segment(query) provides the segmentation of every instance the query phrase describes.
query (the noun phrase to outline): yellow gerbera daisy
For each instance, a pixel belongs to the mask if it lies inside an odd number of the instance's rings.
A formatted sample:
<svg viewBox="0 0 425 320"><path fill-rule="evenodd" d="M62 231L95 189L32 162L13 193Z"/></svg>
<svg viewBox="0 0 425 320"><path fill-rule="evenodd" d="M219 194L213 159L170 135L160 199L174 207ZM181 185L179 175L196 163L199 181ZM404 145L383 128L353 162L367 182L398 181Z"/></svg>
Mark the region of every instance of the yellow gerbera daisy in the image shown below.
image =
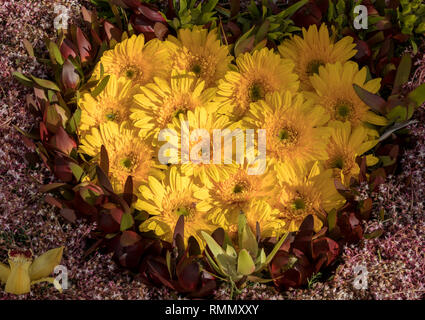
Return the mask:
<svg viewBox="0 0 425 320"><path fill-rule="evenodd" d="M368 140L368 132L364 127L360 126L352 129L350 122L331 121L328 126L332 128L332 134L327 149L330 158L325 163L325 167L333 170L335 177L340 178L345 185L349 185L351 177L356 177L361 170L356 162L356 157L361 155L375 146L378 142L378 140ZM377 163L378 159L372 155L367 155L366 157L367 165L373 165Z"/></svg>
<svg viewBox="0 0 425 320"><path fill-rule="evenodd" d="M262 49L254 51L254 53L246 53L238 56L236 63L239 71L228 71L223 79L219 81L217 101L221 102L222 106L221 110L236 120L239 120L247 111L251 103L256 102L264 98L266 94L275 91L290 90L293 94L299 89L299 83L297 75L293 71L294 65L292 61L288 59L283 59L277 54L267 48Z"/></svg>
<svg viewBox="0 0 425 320"><path fill-rule="evenodd" d="M314 218L314 227L315 231L319 231L322 226L322 219L326 218L326 213L334 208L338 208L345 202L344 198L339 194L334 185L334 181L331 170L325 170L321 172L317 161L306 166L282 164L277 167L277 176L279 187L279 195L269 202L273 208L277 208L280 212L280 216L286 223L285 228L290 232L298 230L302 222L308 215L312 214Z"/></svg>
<svg viewBox="0 0 425 320"><path fill-rule="evenodd" d="M109 175L115 192L120 193L123 191L123 187L128 176L132 176L135 189L141 184L147 181L149 176L154 176L161 180L164 175L161 170L166 167L155 163L154 158L155 155L151 147L139 137L135 131L127 128L125 123L119 125L113 122L108 122L104 124L101 124L99 129L93 127L91 132L85 136L81 142L80 151L99 160L99 155L102 144L104 145L108 154L109 162Z"/></svg>
<svg viewBox="0 0 425 320"><path fill-rule="evenodd" d="M283 42L278 48L282 57L290 59L295 63L295 72L300 76L301 86L301 90L311 90L311 86L309 77L318 72L320 66L323 66L328 63L344 62L348 60L356 54L355 45L352 37L345 37L336 43L329 37L329 33L325 24L322 24L318 31L316 25L311 25L307 32L303 27L303 38L296 36Z"/></svg>
<svg viewBox="0 0 425 320"><path fill-rule="evenodd" d="M174 117L178 117L181 113L185 114L188 111L203 106L213 109L214 104L210 103L215 93L215 88L205 89L205 82L198 80L191 76L186 74L179 74L173 70L172 76L170 81L155 77L154 82L140 88L142 93L134 95L135 107L131 109L132 113L130 117L134 122L134 125L140 129L140 136L151 136L155 138L159 131L167 127L171 122Z"/></svg>
<svg viewBox="0 0 425 320"><path fill-rule="evenodd" d="M266 151L269 164L273 164L277 161L284 162L297 162L302 164L311 160L323 160L327 159L326 147L330 132L329 128L322 126L327 122L329 118L322 107L312 106L312 100L305 100L302 94L297 94L293 96L288 90L284 93L275 92L267 95L265 99L252 105L248 113L243 119L242 123L246 128L262 129L266 129Z"/></svg>
<svg viewBox="0 0 425 320"><path fill-rule="evenodd" d="M228 178L217 181L213 181L212 185L208 189L208 196L204 199L210 206L208 213L208 218L215 224L220 226L233 235L237 230L238 216L241 212L246 212L250 206L251 202L255 200L272 198L276 180L273 172L267 171L261 175L249 175L245 167L239 167L235 173L230 174Z"/></svg>
<svg viewBox="0 0 425 320"><path fill-rule="evenodd" d="M354 83L368 91L374 93L379 91L381 78L371 80L366 82L367 71L365 67L360 70L356 63L350 61L343 64L338 62L335 64L328 64L324 67L319 67L319 74L313 75L310 79L315 92L313 94L307 93L316 103L324 107L332 120L350 121L354 128L364 122L382 126L387 124L387 120L383 117L376 114L360 99L353 88Z"/></svg>
<svg viewBox="0 0 425 320"><path fill-rule="evenodd" d="M248 225L250 226L251 230L256 231L256 226L258 221L262 238L273 237L277 237L286 231L285 226L284 220L280 218L280 214L279 210L271 208L271 206L266 202L262 200L253 201L249 206L244 212L247 218Z"/></svg>
<svg viewBox="0 0 425 320"><path fill-rule="evenodd" d="M233 57L229 55L229 50L227 46L221 44L216 28L210 32L202 27L195 26L192 30L188 29L180 29L178 32L178 38L170 35L167 40L175 45L171 48L171 61L173 61L172 67L177 69L185 73L193 72L199 79L204 80L206 88L216 86L218 80L221 79L228 69Z"/></svg>
<svg viewBox="0 0 425 320"><path fill-rule="evenodd" d="M112 75L103 91L94 98L90 93L85 93L79 101L79 106L81 110L81 119L79 127L82 132L99 127L99 125L110 121L120 124L125 121L129 121L130 109L133 97L132 96L134 91L131 87L131 81L123 77L119 78L113 75Z"/></svg>
<svg viewBox="0 0 425 320"><path fill-rule="evenodd" d="M201 231L211 232L216 228L208 222L205 213L208 208L203 201L199 201L207 196L207 190L200 188L194 183L190 177L182 175L175 165L168 170L167 176L162 182L158 181L154 176L149 176L147 185L142 185L139 189L141 196L134 207L140 210L144 210L153 216L140 225L140 231L145 232L152 231L162 239L171 242L175 225L182 214L185 218L184 233L185 243L190 236L194 236L202 246L203 241L201 235Z"/></svg>
<svg viewBox="0 0 425 320"><path fill-rule="evenodd" d="M206 107L199 107L193 111L189 110L186 115L180 114L178 118L174 117L168 128L173 130L177 133L178 141L175 147L178 151L178 158L181 162L181 169L182 173L188 176L194 176L195 179L199 179L201 184L206 185L210 185L212 180L220 181L220 180L228 177L230 173L235 171L237 167L232 164L224 164L224 142L220 135L221 148L218 150L214 149L214 135L217 130L224 130L230 126L229 120L226 116L211 112ZM208 137L207 146L210 155L208 159L210 163L203 163L204 161L201 147L203 142ZM187 147L183 148L182 136L182 130L187 142ZM192 158L192 153L195 147L198 150L197 159ZM181 152L187 148L186 153L189 159L182 159ZM217 158L218 155L222 155L220 159ZM207 133L206 137L202 136ZM217 134L217 141L219 136Z"/></svg>
<svg viewBox="0 0 425 320"><path fill-rule="evenodd" d="M166 43L156 39L150 41L145 44L145 40L143 34L138 35L134 35L127 39L119 43L112 49L104 52L100 60L106 75L110 75L121 76L133 81L133 84L144 85L152 80L156 76L165 78L169 78L171 71L171 64L169 54L169 49ZM98 64L94 73L94 78L98 78L100 74L100 64Z"/></svg>

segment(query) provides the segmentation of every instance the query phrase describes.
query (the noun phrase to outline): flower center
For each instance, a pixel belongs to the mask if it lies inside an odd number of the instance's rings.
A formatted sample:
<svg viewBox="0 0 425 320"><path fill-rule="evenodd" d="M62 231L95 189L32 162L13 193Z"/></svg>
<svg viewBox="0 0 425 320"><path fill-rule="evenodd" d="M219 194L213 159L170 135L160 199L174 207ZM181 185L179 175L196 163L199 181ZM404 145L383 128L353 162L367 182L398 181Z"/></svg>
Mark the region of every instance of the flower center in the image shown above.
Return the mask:
<svg viewBox="0 0 425 320"><path fill-rule="evenodd" d="M202 70L200 65L198 64L194 64L191 69L191 71L195 73L198 77L199 76Z"/></svg>
<svg viewBox="0 0 425 320"><path fill-rule="evenodd" d="M326 64L321 60L313 60L309 62L307 66L306 71L309 76L311 76L314 74L318 74L319 72L319 68L320 66L324 66Z"/></svg>
<svg viewBox="0 0 425 320"><path fill-rule="evenodd" d="M135 78L135 77L139 72L140 71L135 68L131 66L129 67L125 70L125 75L128 79L132 79Z"/></svg>
<svg viewBox="0 0 425 320"><path fill-rule="evenodd" d="M294 200L292 204L293 209L298 210L304 210L306 206L305 202L302 198L298 198Z"/></svg>
<svg viewBox="0 0 425 320"><path fill-rule="evenodd" d="M279 131L278 136L278 137L282 143L286 145L289 144L293 143L296 139L297 138L297 134L296 131L293 130L288 128L283 128Z"/></svg>
<svg viewBox="0 0 425 320"><path fill-rule="evenodd" d="M115 113L111 111L112 112L108 112L105 116L107 121L112 121L116 120L117 116L117 113Z"/></svg>
<svg viewBox="0 0 425 320"><path fill-rule="evenodd" d="M353 107L352 103L346 100L338 100L335 106L335 118L338 120L345 121L350 115L352 113Z"/></svg>
<svg viewBox="0 0 425 320"><path fill-rule="evenodd" d="M176 214L180 216L180 215L187 216L190 214L190 210L188 208L184 207L181 207L177 208L175 212L176 212Z"/></svg>
<svg viewBox="0 0 425 320"><path fill-rule="evenodd" d="M243 186L239 185L241 184L236 184L233 189L233 193L238 194L236 193L241 193L243 190Z"/></svg>
<svg viewBox="0 0 425 320"><path fill-rule="evenodd" d="M130 169L132 167L133 163L133 161L128 157L121 159L121 162L120 160L121 165L127 169Z"/></svg>
<svg viewBox="0 0 425 320"><path fill-rule="evenodd" d="M337 159L336 157L332 163L331 162L331 167L333 168L337 168L342 170L344 167L344 161L342 157L337 157Z"/></svg>
<svg viewBox="0 0 425 320"><path fill-rule="evenodd" d="M256 82L254 82L250 88L249 93L250 98L251 102L256 102L259 100L264 98L264 91L265 91L263 87L260 83Z"/></svg>

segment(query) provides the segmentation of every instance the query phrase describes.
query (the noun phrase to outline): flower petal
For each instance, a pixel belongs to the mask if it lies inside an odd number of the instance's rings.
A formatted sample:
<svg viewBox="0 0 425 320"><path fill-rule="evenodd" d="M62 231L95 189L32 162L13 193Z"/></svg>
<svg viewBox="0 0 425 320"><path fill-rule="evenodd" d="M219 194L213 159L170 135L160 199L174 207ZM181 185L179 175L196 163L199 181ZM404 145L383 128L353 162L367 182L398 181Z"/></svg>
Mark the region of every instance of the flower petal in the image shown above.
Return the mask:
<svg viewBox="0 0 425 320"><path fill-rule="evenodd" d="M31 280L35 281L48 276L52 273L54 269L61 261L64 247L58 247L60 248L51 249L35 259L31 265L29 272Z"/></svg>

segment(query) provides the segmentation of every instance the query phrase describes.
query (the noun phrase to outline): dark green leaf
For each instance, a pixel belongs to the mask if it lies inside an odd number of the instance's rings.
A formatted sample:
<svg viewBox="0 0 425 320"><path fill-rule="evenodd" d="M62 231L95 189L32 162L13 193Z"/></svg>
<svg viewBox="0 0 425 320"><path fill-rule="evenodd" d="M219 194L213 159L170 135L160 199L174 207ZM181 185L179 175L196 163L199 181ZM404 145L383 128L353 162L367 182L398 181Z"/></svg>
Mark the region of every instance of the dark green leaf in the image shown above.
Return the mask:
<svg viewBox="0 0 425 320"><path fill-rule="evenodd" d="M50 89L54 91L60 91L59 87L53 82L49 80L43 79L38 78L31 75L32 80L38 85L43 88Z"/></svg>
<svg viewBox="0 0 425 320"><path fill-rule="evenodd" d="M91 93L92 97L94 98L102 92L106 86L109 80L110 76L109 74L102 79L96 87Z"/></svg>
<svg viewBox="0 0 425 320"><path fill-rule="evenodd" d="M124 213L122 216L120 228L121 231L124 231L130 228L134 225L134 220L131 213Z"/></svg>
<svg viewBox="0 0 425 320"><path fill-rule="evenodd" d="M12 75L21 83L26 86L33 87L34 85L33 81L22 74L23 73L17 72L13 72Z"/></svg>
<svg viewBox="0 0 425 320"><path fill-rule="evenodd" d="M83 176L85 175L84 171L80 166L76 164L71 162L69 165L72 172L77 181L80 181Z"/></svg>
<svg viewBox="0 0 425 320"><path fill-rule="evenodd" d="M425 83L423 84L422 84L418 87L412 91L408 94L409 99L415 102L417 107L421 106L425 101Z"/></svg>
<svg viewBox="0 0 425 320"><path fill-rule="evenodd" d="M411 70L412 62L412 58L411 60L410 54L404 54L397 69L392 92L392 95L399 92L402 85L408 82Z"/></svg>

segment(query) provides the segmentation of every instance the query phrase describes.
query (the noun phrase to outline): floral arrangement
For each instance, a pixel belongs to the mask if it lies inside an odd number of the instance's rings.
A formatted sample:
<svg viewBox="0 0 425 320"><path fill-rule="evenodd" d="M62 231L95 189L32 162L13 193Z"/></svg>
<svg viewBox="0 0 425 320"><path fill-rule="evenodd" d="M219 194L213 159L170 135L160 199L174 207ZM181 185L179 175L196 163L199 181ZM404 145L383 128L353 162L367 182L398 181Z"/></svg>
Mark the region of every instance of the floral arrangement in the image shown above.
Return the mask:
<svg viewBox="0 0 425 320"><path fill-rule="evenodd" d="M117 263L135 273L148 285L163 285L196 298L211 294L219 281L228 281L233 293L248 282L273 282L277 289L304 286L317 272L334 268L342 245L381 235L380 230L364 235L361 220L367 220L373 205L371 198L360 198L357 188L362 183L376 189L395 169L413 113L425 100L425 84L409 92L403 86L409 77L412 62L409 53L395 59L386 44L390 41L401 41L399 32L417 37L423 36L422 20L401 19L401 26L386 27L377 7L374 34L352 35L349 18L353 8L336 1L322 8L319 1L299 1L290 6L269 5L258 8L253 1L243 12L238 1L222 4L212 0L196 5L196 1L170 1L166 16L154 5L134 0L121 0L119 5L94 1L99 11L82 8L85 28L72 25L68 30L60 30L57 41L46 41L50 56L40 59L52 68L54 77L50 80L14 73L19 82L34 88L34 97L28 97L28 107L42 119L34 132L22 132L25 143L36 151L59 181L42 187L48 202L58 207L62 216L73 223L80 216L97 223L96 240L87 255L101 246L112 252ZM10 253L10 267L0 264L0 280L6 283L6 292L21 294L29 291L31 281L47 277L59 262L63 250L59 247L43 272L34 277L30 257ZM214 139L198 135L200 129L213 138L216 132L230 132L231 153L226 150L226 135L220 136L218 147ZM317 20L304 25L303 13L309 6L318 9ZM25 268L25 283L13 284L17 268ZM402 3L394 9L398 16L408 17L407 4ZM259 164L262 144L259 132L264 132L265 167ZM257 134L252 141L243 135L249 130ZM27 53L34 55L32 46L26 41ZM236 152L240 142L245 153ZM216 162L216 156L230 161ZM165 134L175 133L175 140Z"/></svg>

